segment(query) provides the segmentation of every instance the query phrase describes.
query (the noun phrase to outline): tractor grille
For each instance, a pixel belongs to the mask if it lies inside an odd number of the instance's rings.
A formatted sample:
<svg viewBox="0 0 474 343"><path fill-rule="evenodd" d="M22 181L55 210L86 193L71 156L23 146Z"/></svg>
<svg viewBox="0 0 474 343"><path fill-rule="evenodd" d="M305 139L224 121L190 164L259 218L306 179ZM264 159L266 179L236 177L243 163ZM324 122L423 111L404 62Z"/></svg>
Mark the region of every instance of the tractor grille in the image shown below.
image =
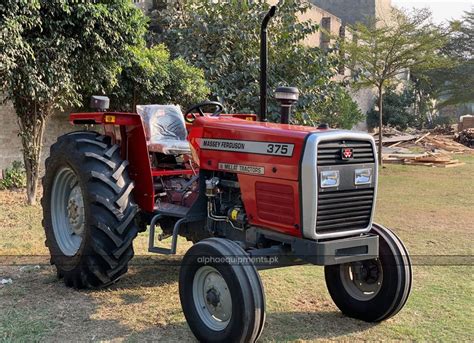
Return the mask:
<svg viewBox="0 0 474 343"><path fill-rule="evenodd" d="M361 189L338 191L325 192L318 195L316 231L319 234L326 234L341 231L364 229L369 225L371 216L374 196L374 188Z"/></svg>
<svg viewBox="0 0 474 343"><path fill-rule="evenodd" d="M370 141L344 140L339 140L337 141L325 141L318 144L317 166L322 166L344 164L369 163L375 163L374 152ZM353 158L346 161L342 160L341 155L341 148L353 148Z"/></svg>
<svg viewBox="0 0 474 343"><path fill-rule="evenodd" d="M369 226L372 212L375 192L374 188L346 189L340 190L329 190L318 193L317 205L316 232L319 234L329 234L338 232L364 229ZM334 166L335 170L338 166L360 164L375 164L375 157L373 148L370 141L347 139L327 141L320 142L317 147L317 163L318 167ZM348 160L343 160L341 154L343 148L351 148L353 152L353 157Z"/></svg>

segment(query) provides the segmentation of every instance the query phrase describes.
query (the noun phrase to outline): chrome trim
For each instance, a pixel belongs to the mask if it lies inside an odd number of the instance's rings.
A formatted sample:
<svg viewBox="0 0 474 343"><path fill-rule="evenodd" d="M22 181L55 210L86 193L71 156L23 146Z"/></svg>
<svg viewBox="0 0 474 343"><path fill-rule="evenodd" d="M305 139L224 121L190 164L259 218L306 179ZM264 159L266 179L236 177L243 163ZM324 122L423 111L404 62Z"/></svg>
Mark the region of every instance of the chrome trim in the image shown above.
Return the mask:
<svg viewBox="0 0 474 343"><path fill-rule="evenodd" d="M335 131L317 132L310 135L306 141L301 167L302 197L301 195L302 205L302 231L304 238L316 240L320 239L342 237L357 234L366 233L371 230L376 204L378 185L378 167L377 152L374 138L370 135L365 133L340 130ZM349 230L324 234L317 234L316 231L318 182L317 163L317 147L320 142L325 141L341 140L344 139L349 139L369 141L373 148L375 164L374 165L374 197L369 225L365 229Z"/></svg>

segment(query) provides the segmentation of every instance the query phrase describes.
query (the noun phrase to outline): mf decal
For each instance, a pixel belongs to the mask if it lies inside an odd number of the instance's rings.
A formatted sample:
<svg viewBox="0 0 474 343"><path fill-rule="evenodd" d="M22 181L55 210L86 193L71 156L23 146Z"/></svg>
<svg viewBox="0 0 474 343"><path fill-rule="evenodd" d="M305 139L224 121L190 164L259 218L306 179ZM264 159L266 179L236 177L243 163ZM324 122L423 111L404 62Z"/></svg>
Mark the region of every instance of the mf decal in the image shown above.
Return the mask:
<svg viewBox="0 0 474 343"><path fill-rule="evenodd" d="M254 166L244 165L225 163L219 163L217 167L221 170L235 172L239 172L243 173L254 174L263 175L264 173L264 167Z"/></svg>
<svg viewBox="0 0 474 343"><path fill-rule="evenodd" d="M268 155L282 156L291 157L293 154L294 144L281 143L275 142L242 141L240 140L212 139L202 138L198 140L201 149L208 150L229 151L233 152L250 153Z"/></svg>

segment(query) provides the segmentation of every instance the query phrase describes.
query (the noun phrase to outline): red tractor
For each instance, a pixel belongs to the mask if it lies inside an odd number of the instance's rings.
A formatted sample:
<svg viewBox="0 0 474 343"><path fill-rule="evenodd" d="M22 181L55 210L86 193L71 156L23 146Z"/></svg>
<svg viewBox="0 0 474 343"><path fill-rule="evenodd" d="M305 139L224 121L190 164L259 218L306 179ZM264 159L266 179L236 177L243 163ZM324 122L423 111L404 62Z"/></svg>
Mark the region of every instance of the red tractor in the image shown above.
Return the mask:
<svg viewBox="0 0 474 343"><path fill-rule="evenodd" d="M345 315L375 323L393 316L404 306L410 292L412 275L408 252L399 238L391 231L373 222L377 185L377 153L372 135L328 128L324 124L317 128L289 125L290 107L298 99L298 90L290 87L277 89L276 96L282 106L280 124L266 122L266 25L275 12L273 7L262 23L261 109L259 118L252 114L221 114L223 106L215 102L206 102L194 106L183 115L176 105L153 105L137 106L137 113L109 112L107 97L93 97L92 106L99 112L70 114L71 123L103 125L103 132L79 131L61 136L51 148L43 181L44 193L42 201L46 242L59 275L67 285L75 288L100 287L112 284L124 274L134 254L132 243L138 233L149 229L149 252L174 255L179 235L195 243L183 257L179 279L179 289L182 308L191 330L199 340L211 342L253 342L261 335L265 319L265 298L262 284L257 270L306 263L324 266L326 283L332 299ZM158 227L160 240L171 236L171 247L165 248L154 246ZM216 109L211 115L203 111L211 106Z"/></svg>

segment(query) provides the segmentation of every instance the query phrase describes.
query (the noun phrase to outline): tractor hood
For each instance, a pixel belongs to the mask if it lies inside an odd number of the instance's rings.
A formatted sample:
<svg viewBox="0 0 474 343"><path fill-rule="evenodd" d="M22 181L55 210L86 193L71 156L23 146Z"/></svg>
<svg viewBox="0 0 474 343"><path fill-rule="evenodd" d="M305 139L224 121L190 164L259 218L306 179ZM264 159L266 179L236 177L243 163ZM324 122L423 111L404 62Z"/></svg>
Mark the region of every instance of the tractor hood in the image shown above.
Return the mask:
<svg viewBox="0 0 474 343"><path fill-rule="evenodd" d="M336 132L336 130L318 129L312 127L258 122L228 117L198 117L191 128L188 138L195 161L204 169L213 170L227 170L289 180L297 180L299 176L299 166L306 139L310 134Z"/></svg>

